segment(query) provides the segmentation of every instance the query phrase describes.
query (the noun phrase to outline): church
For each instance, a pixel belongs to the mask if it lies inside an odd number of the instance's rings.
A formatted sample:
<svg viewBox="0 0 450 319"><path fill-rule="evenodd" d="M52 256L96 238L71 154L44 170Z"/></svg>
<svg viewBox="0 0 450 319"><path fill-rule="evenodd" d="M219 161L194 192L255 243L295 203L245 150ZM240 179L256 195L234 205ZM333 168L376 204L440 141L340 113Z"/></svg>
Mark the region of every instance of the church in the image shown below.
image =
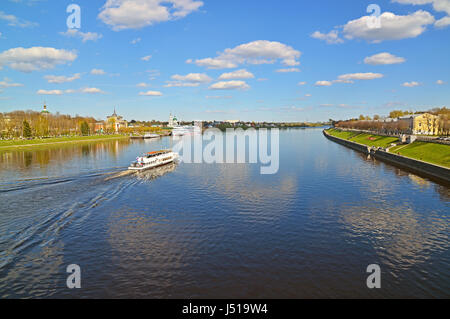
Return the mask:
<svg viewBox="0 0 450 319"><path fill-rule="evenodd" d="M117 133L123 128L127 128L129 123L116 113L116 109L114 109L114 113L112 115L107 117L106 121L97 122L95 125L95 131L98 132L102 133L109 129L113 128L114 132Z"/></svg>

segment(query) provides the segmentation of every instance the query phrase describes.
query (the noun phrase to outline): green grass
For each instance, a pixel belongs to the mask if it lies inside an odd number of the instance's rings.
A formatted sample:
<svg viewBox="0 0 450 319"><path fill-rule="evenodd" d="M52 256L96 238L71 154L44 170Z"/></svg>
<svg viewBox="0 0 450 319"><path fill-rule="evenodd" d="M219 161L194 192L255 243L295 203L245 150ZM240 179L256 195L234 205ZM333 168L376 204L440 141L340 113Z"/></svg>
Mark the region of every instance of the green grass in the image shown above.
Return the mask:
<svg viewBox="0 0 450 319"><path fill-rule="evenodd" d="M120 135L98 135L96 136L72 137L68 137L52 138L44 139L22 140L12 140L0 141L0 149L12 148L33 146L54 144L61 143L65 143L86 142L100 140L116 139L123 138L127 138L126 136Z"/></svg>
<svg viewBox="0 0 450 319"><path fill-rule="evenodd" d="M434 164L450 168L450 146L446 145L433 143L421 142L417 141L413 143L408 145L401 145L391 149L390 152L396 154L411 158L420 160Z"/></svg>
<svg viewBox="0 0 450 319"><path fill-rule="evenodd" d="M356 132L344 131L342 131L334 129L330 129L326 131L331 135L340 138L348 140L349 139L354 136L360 134Z"/></svg>
<svg viewBox="0 0 450 319"><path fill-rule="evenodd" d="M330 135L340 138L355 142L361 144L369 146L381 147L386 148L392 144L398 142L398 138L392 137L388 137L362 133L347 131L342 131L334 129L331 129L327 131Z"/></svg>
<svg viewBox="0 0 450 319"><path fill-rule="evenodd" d="M394 137L390 137L374 135L370 134L360 134L350 139L350 141L353 141L357 143L362 144L369 146L372 146L385 148L389 147L392 143L396 143L399 142L398 138Z"/></svg>

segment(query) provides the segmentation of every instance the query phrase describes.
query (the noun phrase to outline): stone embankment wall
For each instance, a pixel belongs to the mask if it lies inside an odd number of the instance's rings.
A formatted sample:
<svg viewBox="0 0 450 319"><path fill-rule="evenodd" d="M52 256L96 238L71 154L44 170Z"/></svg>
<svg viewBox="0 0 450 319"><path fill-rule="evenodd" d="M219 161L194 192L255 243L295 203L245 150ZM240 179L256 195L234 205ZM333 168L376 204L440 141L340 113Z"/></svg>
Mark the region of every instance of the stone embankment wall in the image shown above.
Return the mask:
<svg viewBox="0 0 450 319"><path fill-rule="evenodd" d="M444 167L421 161L399 155L387 152L383 150L379 149L372 149L364 145L339 138L330 135L324 130L324 134L327 138L340 144L348 147L357 151L372 155L376 158L401 167L411 170L411 171L419 173L450 183L450 169Z"/></svg>

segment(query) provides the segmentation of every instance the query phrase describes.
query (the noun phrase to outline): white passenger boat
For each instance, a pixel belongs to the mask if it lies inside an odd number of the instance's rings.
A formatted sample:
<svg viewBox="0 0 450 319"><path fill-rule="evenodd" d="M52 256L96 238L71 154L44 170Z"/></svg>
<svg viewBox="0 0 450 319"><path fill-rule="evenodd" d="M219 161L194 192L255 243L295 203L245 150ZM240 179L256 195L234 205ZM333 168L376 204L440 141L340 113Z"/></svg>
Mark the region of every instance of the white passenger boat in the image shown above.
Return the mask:
<svg viewBox="0 0 450 319"><path fill-rule="evenodd" d="M157 167L174 162L178 158L178 154L170 150L164 150L160 151L152 152L144 154L136 159L129 168L129 170L139 171L143 171L149 169Z"/></svg>
<svg viewBox="0 0 450 319"><path fill-rule="evenodd" d="M144 135L144 139L147 139L160 138L160 136L161 135L157 134L148 133Z"/></svg>

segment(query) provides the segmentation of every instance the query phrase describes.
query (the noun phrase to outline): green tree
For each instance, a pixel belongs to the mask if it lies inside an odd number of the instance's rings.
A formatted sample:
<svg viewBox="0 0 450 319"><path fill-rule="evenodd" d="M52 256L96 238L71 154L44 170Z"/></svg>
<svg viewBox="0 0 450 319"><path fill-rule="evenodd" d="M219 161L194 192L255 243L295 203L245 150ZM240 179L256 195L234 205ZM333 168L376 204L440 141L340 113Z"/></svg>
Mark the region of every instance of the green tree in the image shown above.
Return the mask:
<svg viewBox="0 0 450 319"><path fill-rule="evenodd" d="M25 119L23 122L23 136L24 138L28 138L32 137L32 133L31 128L29 124Z"/></svg>
<svg viewBox="0 0 450 319"><path fill-rule="evenodd" d="M88 123L85 121L83 121L80 126L81 133L85 136L90 134L90 129Z"/></svg>

